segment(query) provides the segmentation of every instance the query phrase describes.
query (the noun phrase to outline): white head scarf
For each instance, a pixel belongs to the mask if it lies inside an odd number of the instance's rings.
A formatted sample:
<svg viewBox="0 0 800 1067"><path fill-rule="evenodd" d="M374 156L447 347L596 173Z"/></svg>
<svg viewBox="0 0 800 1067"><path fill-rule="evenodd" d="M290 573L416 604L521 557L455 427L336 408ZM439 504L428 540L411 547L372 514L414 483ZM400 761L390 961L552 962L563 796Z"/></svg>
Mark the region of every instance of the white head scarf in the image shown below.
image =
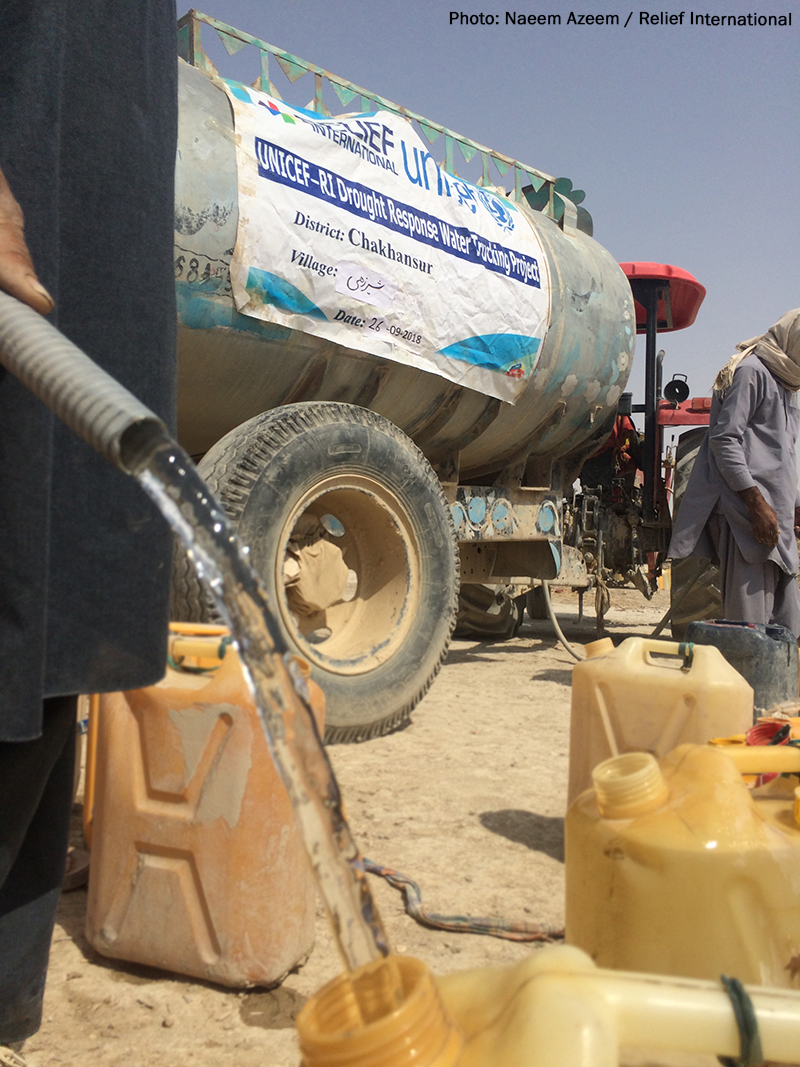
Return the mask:
<svg viewBox="0 0 800 1067"><path fill-rule="evenodd" d="M800 390L800 309L795 309L786 313L765 334L740 343L736 346L738 351L719 372L713 386L714 390L723 393L730 385L733 379L733 375L741 360L752 352L763 362L784 387L793 392Z"/></svg>

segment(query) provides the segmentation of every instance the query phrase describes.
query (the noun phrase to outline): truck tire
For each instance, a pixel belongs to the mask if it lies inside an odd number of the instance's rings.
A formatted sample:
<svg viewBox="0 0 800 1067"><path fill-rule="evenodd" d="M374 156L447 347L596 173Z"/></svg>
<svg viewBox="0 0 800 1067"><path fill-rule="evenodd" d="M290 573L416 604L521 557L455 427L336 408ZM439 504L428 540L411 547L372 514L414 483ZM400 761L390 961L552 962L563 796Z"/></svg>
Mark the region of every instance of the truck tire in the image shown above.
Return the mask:
<svg viewBox="0 0 800 1067"><path fill-rule="evenodd" d="M311 663L311 673L326 695L326 742L362 741L403 725L438 673L448 648L455 619L459 580L459 554L449 508L435 473L413 442L391 423L369 410L338 403L308 402L271 410L240 425L214 445L199 464L200 472L226 510L261 577L287 644ZM207 598L181 561L173 591L173 613L198 621L210 618Z"/></svg>
<svg viewBox="0 0 800 1067"><path fill-rule="evenodd" d="M511 597L502 586L483 584L464 584L460 589L454 637L464 639L489 640L507 640L515 637L523 621L525 596Z"/></svg>
<svg viewBox="0 0 800 1067"><path fill-rule="evenodd" d="M547 604L544 590L540 582L527 592L525 607L529 616L533 620L548 620L550 616L547 608Z"/></svg>

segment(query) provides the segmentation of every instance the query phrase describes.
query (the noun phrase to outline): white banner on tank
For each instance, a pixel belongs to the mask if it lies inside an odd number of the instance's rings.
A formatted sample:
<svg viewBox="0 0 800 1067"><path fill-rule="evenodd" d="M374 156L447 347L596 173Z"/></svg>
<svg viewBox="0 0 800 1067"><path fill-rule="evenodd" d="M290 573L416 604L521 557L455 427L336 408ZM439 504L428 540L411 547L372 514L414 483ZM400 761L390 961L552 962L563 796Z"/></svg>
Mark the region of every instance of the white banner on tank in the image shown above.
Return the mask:
<svg viewBox="0 0 800 1067"><path fill-rule="evenodd" d="M235 83L225 82L235 115L239 196L239 227L230 271L235 304L239 312L334 341L343 346L437 374L451 381L513 404L537 364L548 322L549 288L545 256L535 232L518 208L504 197L442 172L408 121L387 111L328 119Z"/></svg>

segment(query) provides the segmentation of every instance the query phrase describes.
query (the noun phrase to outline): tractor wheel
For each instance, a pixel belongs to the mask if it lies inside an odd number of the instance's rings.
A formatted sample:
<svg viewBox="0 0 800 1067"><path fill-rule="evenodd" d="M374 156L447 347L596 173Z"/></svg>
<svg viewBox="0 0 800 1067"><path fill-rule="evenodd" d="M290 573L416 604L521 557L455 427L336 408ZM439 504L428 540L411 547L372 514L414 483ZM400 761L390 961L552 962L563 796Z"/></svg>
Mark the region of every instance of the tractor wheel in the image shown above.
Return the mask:
<svg viewBox="0 0 800 1067"><path fill-rule="evenodd" d="M720 589L718 568L708 559L700 557L689 557L672 562L670 574L670 598L675 607L671 621L671 631L675 639L682 640L687 626L692 621L720 618L722 614L722 601ZM701 444L707 432L706 428L697 428L681 434L677 444L673 522L677 517L679 507Z"/></svg>

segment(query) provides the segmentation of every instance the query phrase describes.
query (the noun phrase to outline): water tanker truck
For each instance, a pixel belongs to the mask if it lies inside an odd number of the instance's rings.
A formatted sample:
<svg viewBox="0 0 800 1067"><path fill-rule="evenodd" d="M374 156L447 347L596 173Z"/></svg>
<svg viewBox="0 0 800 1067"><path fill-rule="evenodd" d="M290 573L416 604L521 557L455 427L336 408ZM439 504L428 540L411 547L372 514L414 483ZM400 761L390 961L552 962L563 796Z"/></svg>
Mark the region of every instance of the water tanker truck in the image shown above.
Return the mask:
<svg viewBox="0 0 800 1067"><path fill-rule="evenodd" d="M328 740L361 740L400 726L431 684L446 654L458 608L460 586L525 589L551 579L581 589L634 580L648 592L658 553L665 550L670 518L659 485L660 452L653 434L645 438L644 486L623 480L574 495L573 482L614 429L639 330L648 330L648 392L644 429L656 430L655 330L673 326L669 294L682 279L628 266L628 273L591 237L592 222L572 184L513 161L262 41L192 11L179 22L180 118L176 173L175 268L178 304L178 435L233 520L265 584L288 642L305 658L326 694ZM262 74L255 88L220 79L201 46L201 28L219 33L230 53L246 45L259 50ZM185 560L177 559L173 598L175 618L208 619L207 600ZM310 73L315 98L303 109L283 102L270 76L270 63L293 80ZM475 183L457 177L455 149L483 169ZM324 101L332 89L348 112L335 118ZM490 166L506 177L492 185ZM444 159L431 154L437 139Z"/></svg>

